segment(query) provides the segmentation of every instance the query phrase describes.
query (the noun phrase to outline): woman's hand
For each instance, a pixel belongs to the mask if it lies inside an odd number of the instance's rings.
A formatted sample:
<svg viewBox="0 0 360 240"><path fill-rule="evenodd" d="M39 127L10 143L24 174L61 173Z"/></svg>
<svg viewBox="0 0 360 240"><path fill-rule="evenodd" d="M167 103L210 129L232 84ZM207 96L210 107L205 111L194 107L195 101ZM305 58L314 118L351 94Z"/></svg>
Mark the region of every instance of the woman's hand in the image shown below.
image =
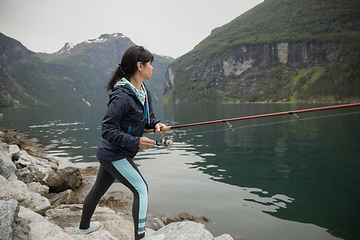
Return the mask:
<svg viewBox="0 0 360 240"><path fill-rule="evenodd" d="M168 127L164 124L160 123L159 123L155 125L155 132L158 134L163 134L167 133L168 130L164 130Z"/></svg>
<svg viewBox="0 0 360 240"><path fill-rule="evenodd" d="M142 137L140 138L139 147L146 148L150 148L156 144L156 141L150 139L146 137Z"/></svg>

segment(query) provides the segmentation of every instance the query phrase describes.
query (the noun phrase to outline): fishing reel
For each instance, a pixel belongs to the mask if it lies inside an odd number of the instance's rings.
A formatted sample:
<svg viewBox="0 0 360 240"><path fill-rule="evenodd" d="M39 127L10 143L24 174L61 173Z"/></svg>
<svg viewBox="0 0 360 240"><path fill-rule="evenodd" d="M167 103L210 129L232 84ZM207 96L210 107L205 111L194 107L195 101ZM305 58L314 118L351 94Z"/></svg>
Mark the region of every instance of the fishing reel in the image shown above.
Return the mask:
<svg viewBox="0 0 360 240"><path fill-rule="evenodd" d="M173 143L173 136L171 136L163 137L163 134L161 134L161 139L160 143L156 142L157 147L158 146L162 146L166 149L169 149L171 145L172 147Z"/></svg>

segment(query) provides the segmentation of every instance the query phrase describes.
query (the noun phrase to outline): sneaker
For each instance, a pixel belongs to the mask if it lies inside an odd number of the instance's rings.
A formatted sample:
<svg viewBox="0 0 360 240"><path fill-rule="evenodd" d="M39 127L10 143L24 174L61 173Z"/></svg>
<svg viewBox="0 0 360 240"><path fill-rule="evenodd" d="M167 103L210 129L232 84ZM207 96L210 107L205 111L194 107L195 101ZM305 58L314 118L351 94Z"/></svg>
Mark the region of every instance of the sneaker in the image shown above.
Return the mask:
<svg viewBox="0 0 360 240"><path fill-rule="evenodd" d="M166 237L162 234L158 235L146 235L144 239L145 240L164 240L165 238Z"/></svg>
<svg viewBox="0 0 360 240"><path fill-rule="evenodd" d="M97 230L100 226L100 222L92 222L91 221L90 226L88 229L84 230L78 228L75 232L74 234L77 235L84 234L88 234Z"/></svg>

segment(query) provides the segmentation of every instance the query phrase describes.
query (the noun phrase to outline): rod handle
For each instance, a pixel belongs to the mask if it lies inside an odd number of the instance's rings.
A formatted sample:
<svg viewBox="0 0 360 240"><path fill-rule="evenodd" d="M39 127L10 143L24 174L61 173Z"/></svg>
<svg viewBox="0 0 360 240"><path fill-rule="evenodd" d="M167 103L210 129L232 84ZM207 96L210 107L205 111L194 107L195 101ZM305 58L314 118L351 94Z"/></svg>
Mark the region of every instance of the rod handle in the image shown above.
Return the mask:
<svg viewBox="0 0 360 240"><path fill-rule="evenodd" d="M146 131L145 129L143 133L145 134L152 133L156 132L155 131L155 129L146 129ZM162 130L166 131L170 131L171 130L171 126L166 127L162 128Z"/></svg>

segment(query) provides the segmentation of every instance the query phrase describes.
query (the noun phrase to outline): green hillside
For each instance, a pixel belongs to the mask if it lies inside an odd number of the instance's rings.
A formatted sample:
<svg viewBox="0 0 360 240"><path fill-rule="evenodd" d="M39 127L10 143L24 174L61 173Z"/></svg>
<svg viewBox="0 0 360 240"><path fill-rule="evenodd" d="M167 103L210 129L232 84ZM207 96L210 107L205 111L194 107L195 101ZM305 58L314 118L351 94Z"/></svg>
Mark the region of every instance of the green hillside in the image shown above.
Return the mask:
<svg viewBox="0 0 360 240"><path fill-rule="evenodd" d="M360 40L360 1L356 0L266 0L222 27L214 29L208 37L201 42L189 53L177 59L169 67L174 67L175 77L175 86L173 92L167 92L164 102L171 102L174 95L181 100L187 94L186 102L213 102L242 101L246 102L261 101L355 101L360 100L360 64L359 60ZM336 60L323 64L312 64L299 62L294 68L295 62L283 64L278 61L268 65L261 68L262 76L260 80L263 88L258 91L241 95L234 93L239 93L236 83L232 90L215 91L203 84L187 81L193 75L203 75L199 69L206 61L214 61L233 54L238 49L244 46L254 46L275 45L286 41L291 45L297 44L310 45L333 43L336 47ZM189 92L184 93L190 86L199 92L189 97ZM190 67L198 70L184 71ZM255 56L255 53L247 53L247 56Z"/></svg>
<svg viewBox="0 0 360 240"><path fill-rule="evenodd" d="M250 44L270 44L280 42L332 42L353 45L350 49L358 49L360 46L360 20L359 16L360 10L360 1L354 0L293 0L289 1L279 0L265 0L264 2L220 28L214 29L209 37L208 37L194 49L199 51L203 49L216 48L215 52L235 46Z"/></svg>

